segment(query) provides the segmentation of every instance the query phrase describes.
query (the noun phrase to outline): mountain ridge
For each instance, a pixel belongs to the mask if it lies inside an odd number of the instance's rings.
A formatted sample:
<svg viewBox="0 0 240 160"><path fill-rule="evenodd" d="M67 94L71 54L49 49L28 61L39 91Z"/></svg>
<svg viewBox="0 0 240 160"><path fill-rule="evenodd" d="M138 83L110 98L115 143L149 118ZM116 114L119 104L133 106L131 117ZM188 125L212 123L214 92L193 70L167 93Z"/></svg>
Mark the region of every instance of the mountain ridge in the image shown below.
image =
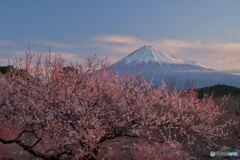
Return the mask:
<svg viewBox="0 0 240 160"><path fill-rule="evenodd" d="M143 77L147 80L152 80L153 78L155 84L159 85L162 79L166 80L169 79L174 80L177 88L182 89L184 88L186 81L194 82L195 86L199 88L205 87L217 84L224 84L233 86L240 87L240 76L229 73L222 72L215 70L203 65L193 61L188 61L177 58L169 54L164 53L159 49L155 47L149 46L144 46L132 52L128 55L117 62L109 66L109 70L112 72L117 72L121 75L125 74L125 73L129 74L133 74L137 77Z"/></svg>

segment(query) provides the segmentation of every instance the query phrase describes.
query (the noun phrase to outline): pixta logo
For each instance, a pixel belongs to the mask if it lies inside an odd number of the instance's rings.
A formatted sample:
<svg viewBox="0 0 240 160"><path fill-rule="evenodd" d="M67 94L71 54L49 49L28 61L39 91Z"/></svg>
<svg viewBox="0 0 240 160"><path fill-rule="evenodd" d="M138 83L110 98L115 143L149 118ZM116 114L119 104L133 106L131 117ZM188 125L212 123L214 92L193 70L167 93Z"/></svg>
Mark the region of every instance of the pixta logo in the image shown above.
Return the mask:
<svg viewBox="0 0 240 160"><path fill-rule="evenodd" d="M239 153L237 152L231 151L231 148L227 146L223 146L219 151L211 151L210 153L210 157L238 157L239 155Z"/></svg>

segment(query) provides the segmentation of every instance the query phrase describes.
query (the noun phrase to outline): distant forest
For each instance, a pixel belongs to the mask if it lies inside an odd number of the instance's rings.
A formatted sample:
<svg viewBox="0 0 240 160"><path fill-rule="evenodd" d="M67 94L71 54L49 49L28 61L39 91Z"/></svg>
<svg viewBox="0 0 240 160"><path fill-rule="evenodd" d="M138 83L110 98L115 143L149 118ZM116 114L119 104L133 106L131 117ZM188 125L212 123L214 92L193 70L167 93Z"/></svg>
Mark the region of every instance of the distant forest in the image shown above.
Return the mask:
<svg viewBox="0 0 240 160"><path fill-rule="evenodd" d="M214 97L229 95L232 96L240 96L240 88L235 87L231 86L223 85L224 84L220 84L216 85L208 87L197 89L197 90L199 94L199 98L202 98L205 93L206 93L213 96Z"/></svg>

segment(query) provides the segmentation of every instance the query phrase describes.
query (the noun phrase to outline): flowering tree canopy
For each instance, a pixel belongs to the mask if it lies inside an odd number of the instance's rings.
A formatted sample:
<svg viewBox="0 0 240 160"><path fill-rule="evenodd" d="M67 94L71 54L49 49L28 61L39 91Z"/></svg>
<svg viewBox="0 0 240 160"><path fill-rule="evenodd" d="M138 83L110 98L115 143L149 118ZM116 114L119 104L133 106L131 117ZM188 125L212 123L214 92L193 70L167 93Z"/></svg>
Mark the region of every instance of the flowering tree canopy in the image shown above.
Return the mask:
<svg viewBox="0 0 240 160"><path fill-rule="evenodd" d="M0 122L10 129L15 130L14 134L11 138L0 136L0 142L6 145L13 143L19 146L24 150L36 157L48 160L69 159L96 159L102 146L112 140L127 137L134 139L139 139L156 147L160 144L164 143L173 144L181 148L183 144L190 146L196 144L199 139L210 147L215 144L216 140L223 137L227 134L226 127L232 124L229 121L222 123L218 119L224 113L213 102L210 97L205 97L199 101L194 91L167 91L165 83L160 87L154 87L152 83L144 81L144 79L138 80L133 76L129 75L120 76L116 73L109 73L107 69L107 63L94 58L88 58L84 64L78 64L65 67L64 62L61 58L50 59L48 56L43 63L40 57L33 64L31 55L28 55L24 65L20 65L8 73L0 76ZM106 153L111 152L110 148Z"/></svg>

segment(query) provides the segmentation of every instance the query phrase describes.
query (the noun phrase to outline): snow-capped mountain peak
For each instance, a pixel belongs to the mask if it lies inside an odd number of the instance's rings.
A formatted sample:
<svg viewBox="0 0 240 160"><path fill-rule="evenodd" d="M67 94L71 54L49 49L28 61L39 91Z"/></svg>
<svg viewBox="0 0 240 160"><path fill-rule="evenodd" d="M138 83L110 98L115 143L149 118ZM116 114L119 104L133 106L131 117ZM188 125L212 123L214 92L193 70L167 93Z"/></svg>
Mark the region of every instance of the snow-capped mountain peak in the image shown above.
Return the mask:
<svg viewBox="0 0 240 160"><path fill-rule="evenodd" d="M164 63L182 64L183 62L183 60L177 58L169 54L164 53L164 52L157 48L152 46L144 46L134 51L124 58L121 60L126 63L124 64L133 63L139 63L146 62L144 63L151 62Z"/></svg>
<svg viewBox="0 0 240 160"><path fill-rule="evenodd" d="M144 77L147 80L153 80L154 84L161 85L161 80L165 80L167 83L171 84L179 89L183 89L190 83L194 84L195 87L205 87L210 85L219 84L223 84L235 86L239 86L240 82L240 76L232 74L217 71L201 64L197 62L193 61L179 59L171 55L166 53L155 47L149 46L144 46L134 51L119 61L113 64L108 68L110 72L118 72L119 75L130 74L136 75L136 78Z"/></svg>
<svg viewBox="0 0 240 160"><path fill-rule="evenodd" d="M151 46L144 46L134 51L127 56L120 60L119 63L127 65L132 64L145 64L149 62L152 63L157 63L161 65L164 64L172 64L187 65L194 66L207 69L209 69L211 68L204 65L194 61L188 61L177 58L174 56L170 54L168 54L159 49L159 48Z"/></svg>

